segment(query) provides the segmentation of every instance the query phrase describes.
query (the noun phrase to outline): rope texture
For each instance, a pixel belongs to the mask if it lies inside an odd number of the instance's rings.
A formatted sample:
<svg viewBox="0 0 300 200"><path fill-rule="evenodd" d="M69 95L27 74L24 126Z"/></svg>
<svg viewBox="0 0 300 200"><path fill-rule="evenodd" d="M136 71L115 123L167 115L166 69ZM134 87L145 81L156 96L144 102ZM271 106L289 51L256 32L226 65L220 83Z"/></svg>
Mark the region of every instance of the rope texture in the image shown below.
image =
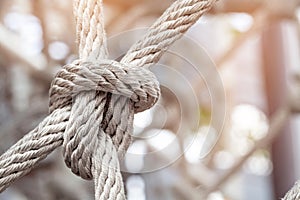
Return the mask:
<svg viewBox="0 0 300 200"><path fill-rule="evenodd" d="M300 183L298 182L296 182L294 186L287 192L285 196L282 200L299 200L300 198Z"/></svg>
<svg viewBox="0 0 300 200"><path fill-rule="evenodd" d="M33 130L25 136L0 157L0 191L2 191L19 178L30 172L37 163L59 146L63 144L63 153L66 164L76 174L85 179L94 179L95 185L95 199L125 199L125 193L120 169L118 156L122 157L130 144L134 113L143 111L154 105L159 95L159 85L153 74L146 68L159 60L165 50L196 22L201 15L211 7L215 0L179 0L174 2L149 30L147 34L130 49L120 62L107 60L108 55L103 21L102 0L74 0L74 13L76 22L78 49L79 47L79 59L65 66L57 75L52 83L50 91L50 115L46 118Z"/></svg>

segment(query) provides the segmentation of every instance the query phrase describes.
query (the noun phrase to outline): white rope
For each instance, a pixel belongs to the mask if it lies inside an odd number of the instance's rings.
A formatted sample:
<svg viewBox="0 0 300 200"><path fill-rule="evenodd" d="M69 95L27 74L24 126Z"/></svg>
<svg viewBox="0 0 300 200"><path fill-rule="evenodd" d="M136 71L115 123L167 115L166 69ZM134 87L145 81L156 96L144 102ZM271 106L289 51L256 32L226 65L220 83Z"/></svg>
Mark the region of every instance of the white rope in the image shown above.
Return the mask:
<svg viewBox="0 0 300 200"><path fill-rule="evenodd" d="M118 154L123 155L129 146L131 139L130 134L133 128L133 113L148 109L157 101L159 90L158 84L153 74L145 68L158 61L165 50L196 22L201 15L211 7L215 0L185 0L175 1L167 11L157 21L149 30L145 37L134 45L120 62L106 60L107 56L106 40L103 21L102 1L92 0L74 0L74 7L80 60L64 67L58 74L52 84L50 94L50 106L51 114L46 118L32 131L13 146L0 157L0 191L2 191L17 179L26 174L40 161L57 147L63 144L63 152L67 166L71 168L74 173L86 179L94 179L95 185L95 196L96 200L117 199L125 199L124 188L119 166Z"/></svg>

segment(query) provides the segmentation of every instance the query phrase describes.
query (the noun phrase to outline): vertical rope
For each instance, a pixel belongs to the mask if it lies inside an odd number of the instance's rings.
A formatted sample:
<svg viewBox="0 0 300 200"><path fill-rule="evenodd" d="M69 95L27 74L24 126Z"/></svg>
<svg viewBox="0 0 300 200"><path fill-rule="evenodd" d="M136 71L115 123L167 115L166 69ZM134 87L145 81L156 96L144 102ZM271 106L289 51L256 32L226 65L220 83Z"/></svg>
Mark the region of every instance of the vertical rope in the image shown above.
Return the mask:
<svg viewBox="0 0 300 200"><path fill-rule="evenodd" d="M81 93L76 96L72 106L73 108L70 117L70 122L67 128L67 133L64 139L64 152L66 164L70 167L74 173L78 174L83 178L93 178L95 187L95 199L99 200L116 199L120 200L125 199L125 194L122 176L120 170L117 151L110 137L102 129L102 120L105 115L104 111L108 100L106 93L92 91ZM74 0L74 14L76 22L77 41L80 59L86 59L94 61L104 59L108 57L107 42L104 26L103 7L102 0ZM89 128L84 130L77 134L76 130L85 125L86 123L90 124ZM83 166L91 166L92 170L88 170L84 171L80 170ZM78 159L78 162L73 162L72 159ZM73 152L76 147L80 150ZM80 121L84 119L88 119L88 121ZM81 119L79 116L83 116ZM72 138L77 138L76 140Z"/></svg>
<svg viewBox="0 0 300 200"><path fill-rule="evenodd" d="M73 7L74 17L75 15L77 41L79 53L79 59L85 59L91 56L96 59L103 58L107 58L108 55L107 48L106 34L105 33L104 24L103 9L102 0L74 0Z"/></svg>

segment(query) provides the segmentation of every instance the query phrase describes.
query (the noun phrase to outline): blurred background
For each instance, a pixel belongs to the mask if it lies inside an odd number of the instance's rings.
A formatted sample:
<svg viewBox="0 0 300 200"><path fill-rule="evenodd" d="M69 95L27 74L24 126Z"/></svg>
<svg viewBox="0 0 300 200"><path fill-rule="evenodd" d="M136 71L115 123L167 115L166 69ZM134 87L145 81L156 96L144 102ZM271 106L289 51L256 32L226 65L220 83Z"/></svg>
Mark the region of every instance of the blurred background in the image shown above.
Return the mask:
<svg viewBox="0 0 300 200"><path fill-rule="evenodd" d="M300 23L300 0L221 0L193 26L182 40L178 41L163 57L159 64L151 68L161 82L162 94L158 103L154 108L135 116L134 141L121 164L128 200L197 200L201 199L216 200L269 200L282 198L300 176L300 114ZM0 150L1 154L40 122L48 113L48 92L51 81L61 67L77 58L77 50L71 0L0 0ZM64 164L61 151L57 150L40 163L38 167L25 177L15 183L0 195L0 200L61 200L94 199L94 187L92 182L82 180L71 173ZM104 0L104 13L109 46L109 52L112 58L118 58L136 41L173 1L169 0ZM291 109L290 114L286 114L286 109Z"/></svg>

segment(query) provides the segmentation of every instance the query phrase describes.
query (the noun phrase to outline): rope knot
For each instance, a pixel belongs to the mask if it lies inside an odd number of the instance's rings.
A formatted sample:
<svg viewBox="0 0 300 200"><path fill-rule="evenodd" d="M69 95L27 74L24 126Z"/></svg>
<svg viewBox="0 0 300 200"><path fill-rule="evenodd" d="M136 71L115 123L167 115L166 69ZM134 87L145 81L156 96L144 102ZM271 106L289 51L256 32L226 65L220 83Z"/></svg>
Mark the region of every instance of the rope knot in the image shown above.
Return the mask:
<svg viewBox="0 0 300 200"><path fill-rule="evenodd" d="M50 112L58 108L61 108L72 103L72 98L81 92L86 91L101 91L124 96L130 98L134 105L135 113L141 112L150 108L157 102L160 93L159 84L154 74L149 70L144 68L131 66L115 61L103 59L99 61L87 61L77 60L63 67L57 74L51 85L50 94Z"/></svg>
<svg viewBox="0 0 300 200"><path fill-rule="evenodd" d="M50 113L57 109L67 107L71 107L71 114L64 135L63 150L66 165L71 168L72 172L80 176L85 179L92 179L98 171L106 172L107 167L118 169L118 153L123 156L131 141L130 133L132 132L133 123L133 114L151 108L157 101L160 93L159 84L154 74L146 69L138 67L134 67L115 61L110 60L88 61L77 60L72 63L65 66L58 72L52 83L50 90ZM103 92L119 95L120 99L116 100L116 103L110 104L110 99L103 98ZM127 104L133 104L129 107Z"/></svg>

